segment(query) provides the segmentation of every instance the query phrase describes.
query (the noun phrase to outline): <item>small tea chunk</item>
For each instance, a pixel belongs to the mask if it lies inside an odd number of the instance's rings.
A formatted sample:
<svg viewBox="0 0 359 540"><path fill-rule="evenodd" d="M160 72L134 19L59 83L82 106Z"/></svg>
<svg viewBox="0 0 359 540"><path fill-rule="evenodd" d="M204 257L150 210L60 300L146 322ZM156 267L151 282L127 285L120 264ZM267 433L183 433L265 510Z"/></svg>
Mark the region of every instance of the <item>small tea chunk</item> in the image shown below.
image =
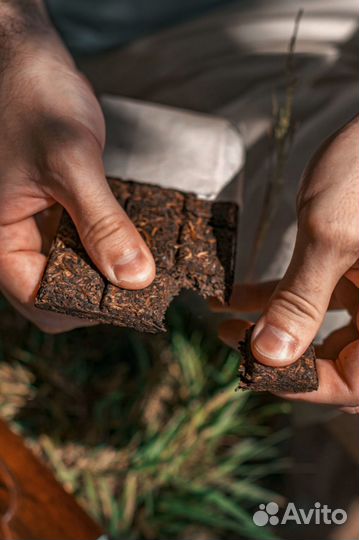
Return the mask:
<svg viewBox="0 0 359 540"><path fill-rule="evenodd" d="M256 360L252 353L251 346L251 337L254 326L246 331L245 339L239 343L239 350L242 356L242 360L239 370L239 376L240 380L238 388L243 390L248 389L255 391L286 392L294 393L305 392L310 392L318 389L319 384L316 366L316 360L314 346L310 345L303 355L294 363L285 367L273 367L265 365Z"/></svg>

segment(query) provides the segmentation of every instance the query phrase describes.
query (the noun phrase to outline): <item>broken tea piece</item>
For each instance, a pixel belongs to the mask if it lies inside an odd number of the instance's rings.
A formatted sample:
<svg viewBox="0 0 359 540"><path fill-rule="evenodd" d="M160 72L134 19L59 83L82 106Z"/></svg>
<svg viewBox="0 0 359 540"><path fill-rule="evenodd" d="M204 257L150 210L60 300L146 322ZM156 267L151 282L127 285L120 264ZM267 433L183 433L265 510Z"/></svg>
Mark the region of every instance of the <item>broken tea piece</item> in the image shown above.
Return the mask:
<svg viewBox="0 0 359 540"><path fill-rule="evenodd" d="M302 356L295 362L289 366L281 367L273 367L265 365L256 360L251 349L251 337L254 327L253 326L246 330L245 339L239 343L239 350L242 356L242 360L239 370L239 376L240 380L238 388L243 390L247 389L255 391L286 392L294 393L305 392L310 392L318 389L318 378L315 360L316 360L314 346L311 344Z"/></svg>

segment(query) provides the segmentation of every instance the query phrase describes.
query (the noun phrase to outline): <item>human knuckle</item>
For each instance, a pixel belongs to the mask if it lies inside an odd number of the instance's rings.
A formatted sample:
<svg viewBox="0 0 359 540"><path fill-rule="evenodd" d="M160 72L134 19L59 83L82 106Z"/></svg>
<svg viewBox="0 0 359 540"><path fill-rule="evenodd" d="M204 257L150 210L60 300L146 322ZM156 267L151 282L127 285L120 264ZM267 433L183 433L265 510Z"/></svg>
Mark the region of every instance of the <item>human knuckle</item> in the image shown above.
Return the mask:
<svg viewBox="0 0 359 540"><path fill-rule="evenodd" d="M117 246L125 245L131 236L130 228L124 217L120 215L111 214L107 214L95 220L85 231L83 235L83 241L88 245L95 249L100 247L105 244L112 243Z"/></svg>
<svg viewBox="0 0 359 540"><path fill-rule="evenodd" d="M340 234L340 226L334 215L330 218L314 212L315 213L309 213L305 218L300 221L300 226L304 231L308 240L313 243L320 243L321 246L329 248L336 244Z"/></svg>
<svg viewBox="0 0 359 540"><path fill-rule="evenodd" d="M349 257L355 261L359 255L359 237L358 233L359 227L359 215L357 220L348 224L346 228L346 231L342 240L342 245L345 251L349 256Z"/></svg>
<svg viewBox="0 0 359 540"><path fill-rule="evenodd" d="M72 168L86 165L87 156L92 154L94 150L94 142L87 132L78 125L64 119L64 120L56 122L55 120L47 126L46 133L46 138L43 144L43 167L50 171L56 172L60 174L67 174Z"/></svg>
<svg viewBox="0 0 359 540"><path fill-rule="evenodd" d="M352 211L343 212L341 208L331 209L330 213L326 211L316 211L307 207L299 213L299 231L305 238L307 243L319 246L324 252L331 253L335 253L344 257L357 258L359 251L359 237L357 233L359 225L359 215L353 215Z"/></svg>
<svg viewBox="0 0 359 540"><path fill-rule="evenodd" d="M287 289L278 291L275 299L273 305L277 314L282 318L292 320L294 317L299 323L301 320L317 322L322 318L318 308L306 295L299 292Z"/></svg>

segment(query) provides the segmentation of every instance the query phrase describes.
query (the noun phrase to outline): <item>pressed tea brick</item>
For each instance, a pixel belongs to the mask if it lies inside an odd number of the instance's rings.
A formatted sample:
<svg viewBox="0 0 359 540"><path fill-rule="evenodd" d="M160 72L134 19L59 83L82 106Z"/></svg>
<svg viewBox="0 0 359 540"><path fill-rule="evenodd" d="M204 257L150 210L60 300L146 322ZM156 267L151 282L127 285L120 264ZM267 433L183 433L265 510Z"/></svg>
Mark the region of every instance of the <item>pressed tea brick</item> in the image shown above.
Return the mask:
<svg viewBox="0 0 359 540"><path fill-rule="evenodd" d="M233 285L238 206L233 203L212 202L197 199L194 195L146 184L109 179L110 186L119 203L123 206L151 250L155 259L157 271L155 279L151 285L142 290L125 290L111 284L99 273L85 252L74 225L66 212L64 212L57 235L53 243L48 262L35 302L36 307L100 322L134 328L140 331L154 332L165 330L164 319L168 307L173 298L184 288L197 290L203 297L215 297L222 302L228 301Z"/></svg>
<svg viewBox="0 0 359 540"><path fill-rule="evenodd" d="M156 265L157 273L170 272L176 264L176 256L178 249L178 241L180 230L184 217L184 205L185 195L177 191L171 190L165 190L156 186L133 183L131 197L128 201L126 207L126 212L137 228L152 252Z"/></svg>

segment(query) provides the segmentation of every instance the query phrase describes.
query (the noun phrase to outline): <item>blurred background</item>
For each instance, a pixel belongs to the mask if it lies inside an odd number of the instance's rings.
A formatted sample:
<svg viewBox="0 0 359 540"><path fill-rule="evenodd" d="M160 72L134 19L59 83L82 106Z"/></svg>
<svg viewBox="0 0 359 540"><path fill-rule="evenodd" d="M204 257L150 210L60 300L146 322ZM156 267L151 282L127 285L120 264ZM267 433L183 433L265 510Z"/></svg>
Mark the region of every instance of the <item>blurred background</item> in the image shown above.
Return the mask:
<svg viewBox="0 0 359 540"><path fill-rule="evenodd" d="M311 406L310 414L272 396L235 392L239 355L219 342L205 314L205 306L191 310L186 297L177 300L168 313L169 333L147 337L130 331L107 327L76 330L60 336L45 335L24 320L2 299L0 315L0 414L22 437L40 459L47 464L64 487L114 538L211 540L216 539L337 539L354 540L357 536L357 420L333 412L325 421ZM282 509L291 500L298 507L310 509L317 500L332 507L346 509L350 518L345 526L296 526L256 527L251 518L259 505L274 500Z"/></svg>

